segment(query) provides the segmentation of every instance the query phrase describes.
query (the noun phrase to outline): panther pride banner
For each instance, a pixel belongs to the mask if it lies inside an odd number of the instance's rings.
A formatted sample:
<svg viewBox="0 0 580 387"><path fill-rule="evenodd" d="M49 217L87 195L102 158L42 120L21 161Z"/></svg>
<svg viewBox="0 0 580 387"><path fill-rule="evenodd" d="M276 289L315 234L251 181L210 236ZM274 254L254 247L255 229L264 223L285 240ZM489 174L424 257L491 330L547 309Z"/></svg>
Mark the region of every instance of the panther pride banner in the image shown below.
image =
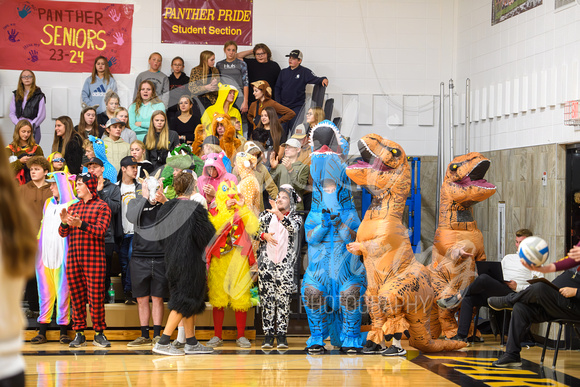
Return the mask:
<svg viewBox="0 0 580 387"><path fill-rule="evenodd" d="M221 45L229 40L233 40L239 45L252 45L253 0L162 0L162 18L161 22L162 32L162 43L199 44Z"/></svg>
<svg viewBox="0 0 580 387"><path fill-rule="evenodd" d="M36 71L81 72L92 72L94 61L98 56L106 56L112 73L129 73L131 65L131 39L134 7L130 4L117 4L47 1L29 1L3 0L0 15L0 24L2 36L0 40L0 50L2 57L0 68L17 70L30 69Z"/></svg>

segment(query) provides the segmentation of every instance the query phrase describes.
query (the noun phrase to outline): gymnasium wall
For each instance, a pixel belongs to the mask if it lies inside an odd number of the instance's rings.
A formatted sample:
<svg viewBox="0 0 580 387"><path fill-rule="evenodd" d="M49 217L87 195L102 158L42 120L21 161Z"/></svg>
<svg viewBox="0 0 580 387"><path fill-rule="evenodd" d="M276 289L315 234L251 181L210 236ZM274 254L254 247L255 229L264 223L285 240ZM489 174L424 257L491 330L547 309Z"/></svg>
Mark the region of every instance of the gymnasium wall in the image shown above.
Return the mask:
<svg viewBox="0 0 580 387"><path fill-rule="evenodd" d="M461 82L456 99L460 108L459 119L461 123L456 132L456 146L462 148L465 140L464 121L465 78L470 77L472 88L472 99L471 149L477 151L488 151L548 144L576 142L580 140L580 131L573 127L564 125L564 103L569 100L580 99L579 79L580 41L580 8L575 1L555 11L555 4L563 1L543 0L543 4L491 27L491 0L476 1L458 1L456 47L457 80Z"/></svg>
<svg viewBox="0 0 580 387"><path fill-rule="evenodd" d="M287 67L286 53L297 48L304 52L303 64L319 75L327 76L330 81L326 96L335 99L334 116L343 116L343 132L355 140L368 133L380 133L397 141L412 155L435 155L437 138L437 103L433 96L439 94L439 82L452 77L454 65L455 2L451 0L358 0L254 0L253 44L264 42L273 50L273 58L283 68ZM207 48L215 51L217 61L224 58L223 47L179 44L161 44L161 0L132 1L135 7L133 30L131 74L116 75L123 106L128 107L131 101L136 74L147 69L149 53L160 51L164 58L162 71L169 75L171 58L178 55L184 58L187 72L199 63L199 53ZM76 125L80 112L80 94L83 83L90 73L39 72L36 81L47 96L48 114L42 126L43 137L41 145L48 150L53 138L54 119L63 114L70 115ZM8 116L10 99L17 84L19 71L3 70L0 74L0 126L5 138L11 138L13 127Z"/></svg>

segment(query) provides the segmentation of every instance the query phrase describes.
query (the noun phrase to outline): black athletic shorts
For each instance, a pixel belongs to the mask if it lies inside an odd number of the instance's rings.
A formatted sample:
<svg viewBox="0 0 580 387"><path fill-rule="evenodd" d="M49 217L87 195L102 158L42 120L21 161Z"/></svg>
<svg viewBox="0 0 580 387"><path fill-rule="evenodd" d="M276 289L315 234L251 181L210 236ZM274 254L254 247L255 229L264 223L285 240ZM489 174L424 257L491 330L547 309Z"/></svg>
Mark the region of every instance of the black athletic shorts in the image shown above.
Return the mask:
<svg viewBox="0 0 580 387"><path fill-rule="evenodd" d="M130 271L133 297L143 297L150 296L164 298L169 298L169 293L168 282L166 278L165 261L163 257L157 258L139 258L133 256L130 262Z"/></svg>

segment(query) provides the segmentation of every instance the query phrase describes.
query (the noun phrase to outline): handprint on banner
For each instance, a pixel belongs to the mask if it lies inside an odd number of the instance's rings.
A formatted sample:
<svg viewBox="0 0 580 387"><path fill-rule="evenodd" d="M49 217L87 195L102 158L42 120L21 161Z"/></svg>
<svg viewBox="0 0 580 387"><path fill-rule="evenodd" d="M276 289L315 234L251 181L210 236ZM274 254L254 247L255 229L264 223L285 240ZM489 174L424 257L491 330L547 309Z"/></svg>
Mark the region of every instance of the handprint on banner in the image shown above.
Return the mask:
<svg viewBox="0 0 580 387"><path fill-rule="evenodd" d="M24 5L22 10L19 8L17 8L19 16L23 19L31 13L31 9L29 5Z"/></svg>
<svg viewBox="0 0 580 387"><path fill-rule="evenodd" d="M32 51L29 51L30 56L29 60L32 62L34 62L38 61L38 51L34 50L30 50Z"/></svg>
<svg viewBox="0 0 580 387"><path fill-rule="evenodd" d="M117 40L112 43L114 44L122 46L124 43L123 34L118 32L113 35L113 37Z"/></svg>
<svg viewBox="0 0 580 387"><path fill-rule="evenodd" d="M9 41L13 42L17 42L21 40L19 39L17 39L17 35L20 33L13 29L9 31L8 32L8 37Z"/></svg>
<svg viewBox="0 0 580 387"><path fill-rule="evenodd" d="M116 64L117 60L115 57L111 57L108 62L109 67L111 67Z"/></svg>
<svg viewBox="0 0 580 387"><path fill-rule="evenodd" d="M121 14L119 13L117 13L115 9L112 9L109 13L110 18L114 21L112 22L118 22L120 20L121 16Z"/></svg>

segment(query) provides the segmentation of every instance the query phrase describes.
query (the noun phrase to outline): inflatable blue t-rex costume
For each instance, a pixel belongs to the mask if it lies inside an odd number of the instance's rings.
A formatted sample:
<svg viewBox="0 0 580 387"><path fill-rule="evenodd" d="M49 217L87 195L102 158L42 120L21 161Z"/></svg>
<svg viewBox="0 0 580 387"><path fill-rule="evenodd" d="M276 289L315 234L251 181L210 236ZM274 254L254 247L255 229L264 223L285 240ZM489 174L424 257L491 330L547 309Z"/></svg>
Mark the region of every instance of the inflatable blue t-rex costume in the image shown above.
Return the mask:
<svg viewBox="0 0 580 387"><path fill-rule="evenodd" d="M92 142L93 146L94 155L103 162L104 168L103 177L108 179L110 182L115 183L117 180L117 171L113 165L107 160L106 153L106 146L102 140L95 137L91 135L87 138Z"/></svg>
<svg viewBox="0 0 580 387"><path fill-rule="evenodd" d="M348 154L349 145L332 122L325 120L313 128L311 135L311 174L313 181L313 196L311 209L305 223L306 239L308 243L308 256L309 262L304 278L301 291L308 317L311 335L307 342L307 350L311 352L324 351L324 339L330 335L332 345L340 347L344 352L355 352L362 348L361 329L361 302L366 289L366 278L364 266L358 257L347 251L346 244L355 241L360 221L352 200L350 181L346 174L346 165L340 156Z"/></svg>

